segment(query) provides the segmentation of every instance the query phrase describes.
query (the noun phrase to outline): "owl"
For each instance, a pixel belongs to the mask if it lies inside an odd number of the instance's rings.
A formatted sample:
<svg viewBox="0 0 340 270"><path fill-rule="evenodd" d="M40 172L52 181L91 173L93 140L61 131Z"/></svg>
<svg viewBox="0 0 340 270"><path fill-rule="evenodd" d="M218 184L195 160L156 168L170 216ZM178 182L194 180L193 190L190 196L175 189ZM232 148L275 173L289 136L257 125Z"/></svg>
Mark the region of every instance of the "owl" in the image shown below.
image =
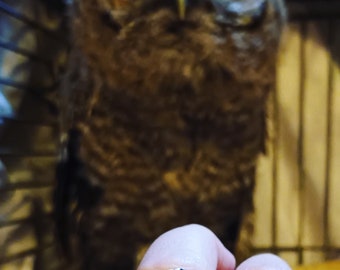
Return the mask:
<svg viewBox="0 0 340 270"><path fill-rule="evenodd" d="M286 15L283 1L279 0L75 0L69 7L68 14L71 45L69 57L61 92L61 129L66 137L63 157L58 166L54 200L56 231L62 249L80 269L134 269L139 253L160 234L174 227L190 223L199 223L213 230L226 246L241 258L249 253L251 235L256 162L258 156L265 151L266 127L266 102L275 80L275 60Z"/></svg>

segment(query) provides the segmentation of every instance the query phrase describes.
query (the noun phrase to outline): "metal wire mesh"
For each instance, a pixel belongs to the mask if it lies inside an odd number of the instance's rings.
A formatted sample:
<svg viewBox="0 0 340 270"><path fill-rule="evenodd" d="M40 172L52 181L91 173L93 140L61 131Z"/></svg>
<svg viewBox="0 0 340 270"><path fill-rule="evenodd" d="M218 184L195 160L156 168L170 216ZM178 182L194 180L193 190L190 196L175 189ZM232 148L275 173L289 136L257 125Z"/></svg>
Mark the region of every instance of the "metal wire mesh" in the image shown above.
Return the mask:
<svg viewBox="0 0 340 270"><path fill-rule="evenodd" d="M49 96L58 86L58 79L59 69L65 57L65 41L60 34L61 20L59 14L37 1L0 1L0 104L1 132L0 153L2 175L0 182L0 269L20 269L25 267L37 269L41 269L43 254L50 253L54 246L51 230L52 228L50 219L51 205L50 201L57 147L57 117L55 109L49 101Z"/></svg>

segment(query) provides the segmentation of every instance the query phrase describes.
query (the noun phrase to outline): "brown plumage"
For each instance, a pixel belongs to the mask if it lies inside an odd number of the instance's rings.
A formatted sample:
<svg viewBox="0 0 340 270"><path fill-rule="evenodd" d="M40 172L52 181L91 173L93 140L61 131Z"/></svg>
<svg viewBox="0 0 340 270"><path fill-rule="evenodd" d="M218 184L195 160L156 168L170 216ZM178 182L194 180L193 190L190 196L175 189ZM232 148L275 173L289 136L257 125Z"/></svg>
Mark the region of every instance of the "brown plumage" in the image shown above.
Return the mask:
<svg viewBox="0 0 340 270"><path fill-rule="evenodd" d="M245 229L249 237L251 232L249 217L252 211L252 199L256 158L264 150L265 138L265 111L267 96L273 86L275 74L275 60L280 35L284 22L284 10L281 0L211 1L187 1L187 11L184 20L179 19L174 0L109 1L101 0L75 1L71 15L72 42L73 46L65 80L62 129L77 128L82 134L79 158L85 162L90 181L97 183L105 190L95 207L79 209L73 217L76 224L75 237L78 242L79 257L88 269L126 269L134 259L139 249L170 228L189 223L200 223L212 229L230 249L238 248L240 256L247 255L249 240L239 236L240 227ZM254 21L249 15L235 14L242 17L230 21L216 20L216 12L220 11L217 4L237 2L243 5L266 5Z"/></svg>

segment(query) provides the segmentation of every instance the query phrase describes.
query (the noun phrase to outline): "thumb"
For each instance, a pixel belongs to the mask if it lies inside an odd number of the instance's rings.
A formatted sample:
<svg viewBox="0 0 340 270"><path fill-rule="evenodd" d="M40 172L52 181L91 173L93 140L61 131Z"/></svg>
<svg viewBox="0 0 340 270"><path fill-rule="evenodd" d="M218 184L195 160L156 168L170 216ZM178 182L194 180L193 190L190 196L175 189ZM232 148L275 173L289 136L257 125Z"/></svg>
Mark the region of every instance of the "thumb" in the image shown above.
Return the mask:
<svg viewBox="0 0 340 270"><path fill-rule="evenodd" d="M176 228L165 233L155 240L146 253L137 270L193 270L233 270L235 267L235 258L223 245L213 232L200 225L192 224Z"/></svg>

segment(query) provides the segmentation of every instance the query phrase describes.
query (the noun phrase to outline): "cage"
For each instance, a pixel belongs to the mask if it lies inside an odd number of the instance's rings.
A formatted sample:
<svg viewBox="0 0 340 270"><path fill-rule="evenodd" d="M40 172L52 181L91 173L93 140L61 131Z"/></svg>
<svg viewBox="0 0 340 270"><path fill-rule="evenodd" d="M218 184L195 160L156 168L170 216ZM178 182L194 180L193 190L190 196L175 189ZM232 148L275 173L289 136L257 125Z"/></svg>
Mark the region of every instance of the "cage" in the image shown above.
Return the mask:
<svg viewBox="0 0 340 270"><path fill-rule="evenodd" d="M340 86L340 19L340 3L336 1L310 1L296 0L287 2L290 15L290 21L286 31L278 64L276 91L271 98L269 105L270 116L269 125L268 153L259 160L257 176L254 246L254 252L274 252L286 259L292 265L304 264L339 258L340 252L339 216L340 204L336 194L340 187L339 181L340 145L337 141L340 130L339 92ZM51 194L59 142L57 112L49 100L60 85L60 75L67 56L67 48L62 8L58 1L26 0L15 1L1 0L0 8L0 160L0 268L5 270L12 269L58 269L51 223Z"/></svg>
<svg viewBox="0 0 340 270"><path fill-rule="evenodd" d="M271 130L273 135L270 144L270 153L260 161L257 182L257 199L255 245L258 250L264 251L274 250L289 261L292 265L317 262L332 258L339 258L339 221L337 215L339 211L339 204L336 193L339 188L339 144L337 140L339 132L339 111L338 107L339 97L339 1L288 1L291 17L278 63L276 91L272 101L272 121Z"/></svg>
<svg viewBox="0 0 340 270"><path fill-rule="evenodd" d="M39 269L41 263L39 254L52 252L53 246L50 217L51 205L50 200L56 156L58 137L56 112L47 97L58 85L59 68L65 57L65 40L61 35L61 18L54 6L47 6L41 1L0 1L0 54L1 70L0 81L1 141L0 216L0 269ZM35 267L31 266L34 260Z"/></svg>

